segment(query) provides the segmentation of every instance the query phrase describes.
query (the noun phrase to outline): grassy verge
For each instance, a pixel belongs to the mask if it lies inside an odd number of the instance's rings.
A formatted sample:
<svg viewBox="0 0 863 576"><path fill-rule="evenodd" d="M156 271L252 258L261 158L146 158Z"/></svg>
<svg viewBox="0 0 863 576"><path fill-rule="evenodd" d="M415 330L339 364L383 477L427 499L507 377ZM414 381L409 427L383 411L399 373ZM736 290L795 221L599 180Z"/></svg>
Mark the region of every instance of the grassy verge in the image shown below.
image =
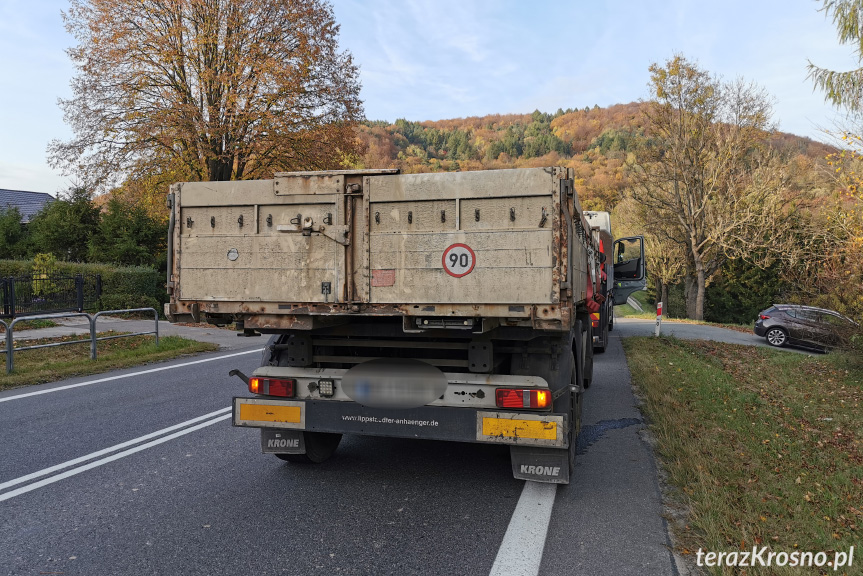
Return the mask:
<svg viewBox="0 0 863 576"><path fill-rule="evenodd" d="M632 338L624 341L629 366L657 443L656 450L669 481L668 497L672 506L685 511L676 531L680 553L692 556L697 551L732 552L767 546L770 551L790 553L796 551L826 552L832 561L834 551L847 552L852 545L859 549L863 543L863 422L863 366L857 356L838 354L814 357L761 348L698 341L686 342L673 339ZM714 570L714 574L818 574L820 569L760 568ZM848 574L860 574L857 557ZM822 573L843 574L825 567Z"/></svg>
<svg viewBox="0 0 863 576"><path fill-rule="evenodd" d="M13 331L27 330L54 327L58 326L57 322L47 319L37 319L35 320L23 320L15 324ZM6 333L6 328L0 323L0 333ZM8 323L12 323L10 319Z"/></svg>
<svg viewBox="0 0 863 576"><path fill-rule="evenodd" d="M176 336L160 336L158 348L153 336L136 336L126 338L97 342L97 361L90 360L90 342L40 349L14 352L14 372L6 375L6 354L2 355L3 367L0 373L0 390L21 386L55 381L65 378L92 374L174 358L183 355L219 349L217 345L190 340ZM85 335L25 341L16 343L17 347L85 339Z"/></svg>
<svg viewBox="0 0 863 576"><path fill-rule="evenodd" d="M643 291L634 292L631 297L639 303L643 309L643 312L640 312L628 304L616 306L614 310L616 316L623 317L647 319L655 319L656 315L656 311L655 307L647 302L647 294Z"/></svg>

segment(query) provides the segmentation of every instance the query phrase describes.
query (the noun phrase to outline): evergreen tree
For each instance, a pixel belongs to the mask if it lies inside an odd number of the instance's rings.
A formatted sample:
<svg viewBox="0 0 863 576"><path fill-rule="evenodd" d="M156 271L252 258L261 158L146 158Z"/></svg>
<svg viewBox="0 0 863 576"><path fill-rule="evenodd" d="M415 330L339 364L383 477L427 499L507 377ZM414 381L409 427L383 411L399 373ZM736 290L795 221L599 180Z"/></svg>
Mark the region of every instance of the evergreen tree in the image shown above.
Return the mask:
<svg viewBox="0 0 863 576"><path fill-rule="evenodd" d="M100 220L100 209L93 205L91 193L82 187L76 187L44 207L29 224L35 252L53 254L62 260L81 262L86 261L91 240L98 227Z"/></svg>
<svg viewBox="0 0 863 576"><path fill-rule="evenodd" d="M97 229L90 242L89 255L91 261L109 263L124 266L136 265L158 267L165 263L166 237L166 227L148 215L145 209L138 205L125 202L116 197L111 197Z"/></svg>
<svg viewBox="0 0 863 576"><path fill-rule="evenodd" d="M27 253L27 230L21 221L21 215L17 206L0 209L0 259L13 259L24 258Z"/></svg>

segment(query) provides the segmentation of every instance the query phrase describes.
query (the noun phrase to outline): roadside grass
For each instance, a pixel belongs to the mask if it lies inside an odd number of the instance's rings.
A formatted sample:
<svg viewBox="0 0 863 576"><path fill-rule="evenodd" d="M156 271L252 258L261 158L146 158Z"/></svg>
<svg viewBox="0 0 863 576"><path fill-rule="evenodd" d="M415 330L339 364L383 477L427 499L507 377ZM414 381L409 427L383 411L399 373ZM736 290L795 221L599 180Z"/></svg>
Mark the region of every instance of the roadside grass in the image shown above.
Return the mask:
<svg viewBox="0 0 863 576"><path fill-rule="evenodd" d="M646 312L639 312L627 304L615 306L614 311L616 317L622 317L655 321L656 317L656 308L646 302L641 304ZM742 324L720 323L694 320L683 318L670 318L663 315L663 322L670 322L721 327L745 333L753 333L754 321L748 324Z"/></svg>
<svg viewBox="0 0 863 576"><path fill-rule="evenodd" d="M641 290L634 293L631 296L634 300L638 302L645 312L646 313L655 315L656 307L648 301L648 296L646 291Z"/></svg>
<svg viewBox="0 0 863 576"><path fill-rule="evenodd" d="M161 336L157 348L154 336L134 336L130 337L97 342L97 361L90 360L90 342L31 350L26 350L14 353L14 372L6 375L6 354L2 354L3 361L0 373L0 390L55 381L66 378L94 374L116 369L132 367L147 363L165 360L188 354L217 350L218 345L194 341L176 336ZM67 337L20 341L16 342L17 347L86 339L81 334ZM110 332L98 334L102 336L119 334Z"/></svg>
<svg viewBox="0 0 863 576"><path fill-rule="evenodd" d="M673 509L683 511L683 521L675 523L678 551L694 563L697 550L717 552L750 551L754 545L776 552L826 552L832 561L834 552L848 552L851 545L860 548L863 529L863 361L856 355L838 353L822 356L808 356L769 349L703 341L682 341L671 338L631 338L623 341L629 366L656 444L656 450L669 484L666 496ZM782 568L712 569L712 574L817 574L820 569ZM825 566L820 573L842 574Z"/></svg>
<svg viewBox="0 0 863 576"><path fill-rule="evenodd" d="M656 315L656 308L647 301L647 293L643 291L639 291L632 294L632 298L640 304L644 311L640 312L628 304L619 305L614 307L614 312L616 316L625 317L645 319L655 319Z"/></svg>
<svg viewBox="0 0 863 576"><path fill-rule="evenodd" d="M58 326L57 322L47 319L37 319L35 320L23 320L15 324L13 331L18 331L54 327ZM0 324L0 333L6 333L6 328L4 325ZM11 318L9 322L11 324Z"/></svg>

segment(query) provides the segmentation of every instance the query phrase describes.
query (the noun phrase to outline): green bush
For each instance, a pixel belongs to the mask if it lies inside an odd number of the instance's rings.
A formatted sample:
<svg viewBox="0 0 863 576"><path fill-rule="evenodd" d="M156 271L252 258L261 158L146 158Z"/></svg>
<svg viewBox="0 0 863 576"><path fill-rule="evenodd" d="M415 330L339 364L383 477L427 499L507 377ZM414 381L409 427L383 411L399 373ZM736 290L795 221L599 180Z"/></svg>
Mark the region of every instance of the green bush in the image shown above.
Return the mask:
<svg viewBox="0 0 863 576"><path fill-rule="evenodd" d="M161 303L153 297L139 294L111 294L102 296L100 308L104 310L117 310L141 308L153 308L161 314Z"/></svg>
<svg viewBox="0 0 863 576"><path fill-rule="evenodd" d="M721 322L741 324L748 324L753 322L759 312L780 301L784 286L779 276L778 267L761 269L741 260L731 260L724 265L721 272L707 288L705 296L705 320L711 322Z"/></svg>
<svg viewBox="0 0 863 576"><path fill-rule="evenodd" d="M683 283L673 285L668 286L668 302L664 304L664 314L669 318L687 318L686 310L685 291Z"/></svg>

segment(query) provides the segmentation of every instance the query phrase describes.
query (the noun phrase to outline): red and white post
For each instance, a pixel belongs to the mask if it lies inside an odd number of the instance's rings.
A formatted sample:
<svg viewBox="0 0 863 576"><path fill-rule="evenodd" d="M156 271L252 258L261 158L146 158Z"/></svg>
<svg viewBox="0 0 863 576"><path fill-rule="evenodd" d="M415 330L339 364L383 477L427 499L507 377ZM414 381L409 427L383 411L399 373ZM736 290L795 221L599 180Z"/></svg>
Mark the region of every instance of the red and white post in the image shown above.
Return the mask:
<svg viewBox="0 0 863 576"><path fill-rule="evenodd" d="M658 337L660 335L662 318L663 304L662 302L657 302L657 312L655 332L655 337Z"/></svg>

